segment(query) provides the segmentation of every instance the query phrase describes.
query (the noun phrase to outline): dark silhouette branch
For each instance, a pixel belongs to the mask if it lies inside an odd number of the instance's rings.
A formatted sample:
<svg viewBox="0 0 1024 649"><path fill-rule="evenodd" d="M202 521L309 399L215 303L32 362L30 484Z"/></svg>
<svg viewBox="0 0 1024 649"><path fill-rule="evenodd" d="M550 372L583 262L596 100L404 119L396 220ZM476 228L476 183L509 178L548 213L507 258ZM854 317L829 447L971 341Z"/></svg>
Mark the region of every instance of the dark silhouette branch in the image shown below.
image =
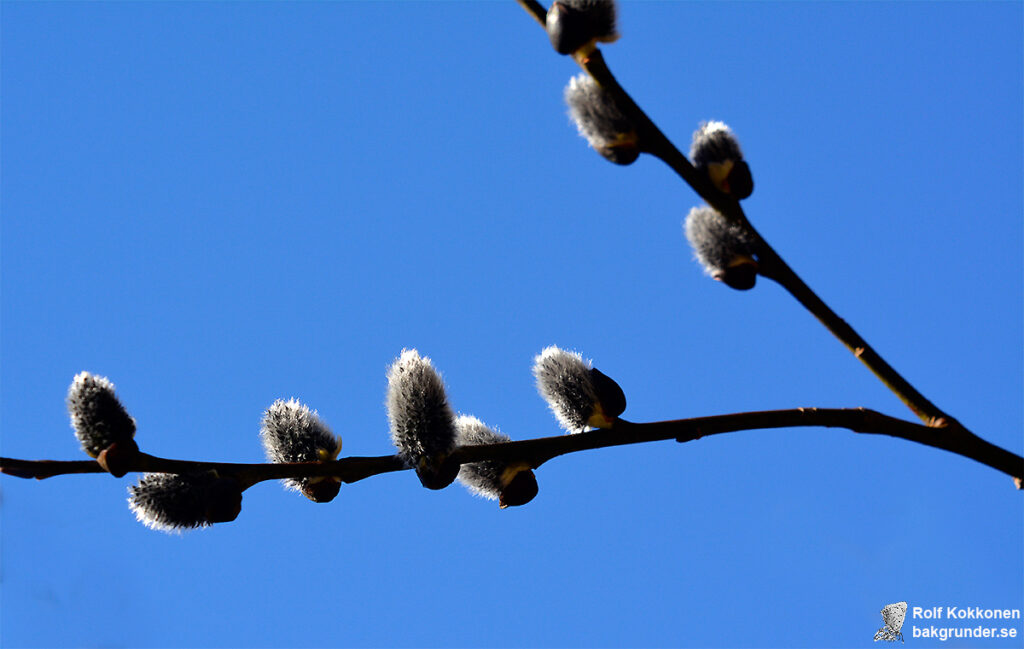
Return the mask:
<svg viewBox="0 0 1024 649"><path fill-rule="evenodd" d="M547 10L535 0L516 0L529 14L533 16L542 27L545 27L546 23L546 16Z"/></svg>
<svg viewBox="0 0 1024 649"><path fill-rule="evenodd" d="M946 450L977 461L1016 478L1024 474L1024 459L978 438L969 442L949 428L932 428L865 409L833 409L801 408L797 409L740 413L647 423L634 423L619 419L612 428L594 430L583 433L495 444L459 447L451 457L460 464L492 460L511 464L522 462L536 468L556 457L586 450L674 439L679 442L688 442L708 436L745 430L798 427L823 427L844 428L857 433L886 435ZM187 474L215 470L219 475L235 477L245 487L267 480L321 476L334 476L349 484L372 476L408 469L397 456L352 457L326 462L263 464L200 462L166 459L141 453L128 469L132 472L149 472ZM0 457L0 472L18 477L42 479L62 475L105 472L95 460L69 461L34 461Z"/></svg>
<svg viewBox="0 0 1024 649"><path fill-rule="evenodd" d="M321 476L335 476L348 484L375 475L407 469L397 456L362 457L350 457L328 462L290 463L236 463L193 461L162 458L140 452L127 471L132 472L188 474L215 471L220 475L236 477L245 487L267 480ZM62 475L96 473L107 473L96 460L62 461L44 460L34 461L0 457L0 472L17 477L43 479Z"/></svg>
<svg viewBox="0 0 1024 649"><path fill-rule="evenodd" d="M736 199L718 190L690 162L633 100L617 81L605 62L601 51L595 48L590 53L573 55L576 61L605 91L609 92L636 128L641 149L659 158L681 177L698 195L728 219L742 224L756 237L760 274L776 281L813 315L837 338L891 391L917 416L935 431L933 439L922 438L914 441L949 449L950 444L962 448L982 449L992 445L976 435L925 397L900 374L844 320L840 317L812 290L754 228ZM516 0L519 4L544 27L546 11L536 0ZM1017 467L1006 472L1018 479L1022 474L1019 456L1000 450L1016 459L1009 466Z"/></svg>

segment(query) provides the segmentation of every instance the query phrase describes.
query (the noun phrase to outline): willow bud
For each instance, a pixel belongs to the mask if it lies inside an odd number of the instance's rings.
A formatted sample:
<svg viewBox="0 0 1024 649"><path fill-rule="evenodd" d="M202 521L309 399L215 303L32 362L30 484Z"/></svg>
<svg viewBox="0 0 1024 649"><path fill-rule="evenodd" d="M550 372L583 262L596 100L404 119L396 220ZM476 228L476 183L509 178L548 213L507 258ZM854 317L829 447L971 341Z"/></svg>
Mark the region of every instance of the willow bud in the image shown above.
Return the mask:
<svg viewBox="0 0 1024 649"><path fill-rule="evenodd" d="M588 141L589 145L609 161L622 165L629 165L639 157L640 150L637 132L633 124L626 116L612 96L587 74L583 73L571 79L564 94L571 118L576 125L580 134Z"/></svg>
<svg viewBox="0 0 1024 649"><path fill-rule="evenodd" d="M702 123L694 134L691 147L690 156L694 166L699 172L705 175L719 191L731 195L739 201L752 195L753 181L749 166L744 159L737 139L731 130L725 123L718 121L708 121Z"/></svg>
<svg viewBox="0 0 1024 649"><path fill-rule="evenodd" d="M162 531L173 531L208 526L215 523L233 521L241 511L242 491L240 484L234 478L220 477L214 470L203 473L184 475L153 473L142 476L136 485L129 487L129 505L138 520L148 527Z"/></svg>
<svg viewBox="0 0 1024 649"><path fill-rule="evenodd" d="M536 496L538 489L536 478L530 466L525 463L511 463L496 461L486 461L463 464L456 478L473 493L491 500L498 500L501 508L526 504ZM477 418L463 415L456 419L457 442L459 446L469 446L510 442L508 436L489 428Z"/></svg>
<svg viewBox="0 0 1024 649"><path fill-rule="evenodd" d="M758 262L754 259L755 243L754 235L740 224L732 223L710 206L694 207L687 216L684 227L686 236L695 251L695 255L709 276L737 290L747 290L754 287L759 267Z"/></svg>
<svg viewBox="0 0 1024 649"><path fill-rule="evenodd" d="M90 456L96 458L104 469L117 477L122 477L137 456L139 448L133 438L136 431L135 421L127 412L115 394L115 386L107 378L84 372L75 376L67 394L66 402L75 434L85 452Z"/></svg>
<svg viewBox="0 0 1024 649"><path fill-rule="evenodd" d="M442 379L432 366L429 358L422 357L414 350L404 350L388 371L387 407L392 441L404 462L415 470L423 486L432 489L440 489L449 485L458 474L459 465L451 462L449 456L455 445L455 416L448 404Z"/></svg>
<svg viewBox="0 0 1024 649"><path fill-rule="evenodd" d="M584 56L589 55L593 50L596 42L613 42L619 38L616 28L616 8L614 0L555 0L546 14L546 30L552 45L557 52L564 55L574 53Z"/></svg>
<svg viewBox="0 0 1024 649"><path fill-rule="evenodd" d="M616 382L591 366L590 361L584 361L580 354L563 350L551 345L535 358L533 370L539 392L549 405L562 427L571 433L583 432L587 427L610 428L626 408L626 396Z"/></svg>
<svg viewBox="0 0 1024 649"><path fill-rule="evenodd" d="M277 400L266 410L261 423L260 437L268 459L275 463L318 462L336 459L342 448L341 438L334 435L318 414L296 400L292 399L287 401ZM315 502L330 502L340 490L340 479L333 477L286 478L283 482L287 488L296 489Z"/></svg>

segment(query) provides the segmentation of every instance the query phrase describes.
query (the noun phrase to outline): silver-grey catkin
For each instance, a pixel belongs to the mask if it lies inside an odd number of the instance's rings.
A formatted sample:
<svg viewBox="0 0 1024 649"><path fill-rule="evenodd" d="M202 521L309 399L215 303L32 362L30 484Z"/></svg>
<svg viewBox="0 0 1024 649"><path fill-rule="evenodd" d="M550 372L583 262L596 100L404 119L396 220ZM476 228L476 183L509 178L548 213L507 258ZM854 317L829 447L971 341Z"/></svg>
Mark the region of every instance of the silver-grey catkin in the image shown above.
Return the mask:
<svg viewBox="0 0 1024 649"><path fill-rule="evenodd" d="M421 357L415 349L405 349L387 371L388 385L386 403L390 425L391 438L401 458L411 467L417 468L423 458L435 458L441 454L447 454L455 446L455 416L447 401L443 381L427 357Z"/></svg>
<svg viewBox="0 0 1024 649"><path fill-rule="evenodd" d="M719 121L709 121L702 123L694 134L690 153L692 162L697 170L705 175L722 192L729 194L738 200L743 200L751 195L754 187L750 168L743 156L738 140L727 125Z"/></svg>
<svg viewBox="0 0 1024 649"><path fill-rule="evenodd" d="M341 438L335 435L316 413L295 399L275 401L265 412L261 422L260 437L269 461L276 463L311 462L335 459L342 448ZM302 490L308 483L311 478L290 478L282 481L288 488Z"/></svg>
<svg viewBox="0 0 1024 649"><path fill-rule="evenodd" d="M496 461L485 461L461 465L457 478L470 492L491 500L498 500L505 485L502 484L502 476L507 467L507 463ZM474 416L461 415L456 420L456 438L458 446L471 446L510 442L510 438L506 435L491 429Z"/></svg>
<svg viewBox="0 0 1024 649"><path fill-rule="evenodd" d="M728 221L725 217L709 206L694 207L687 216L684 225L685 234L695 252L695 256L707 273L713 277L726 271L732 261L738 256L753 256L755 248L755 240L751 233L740 225Z"/></svg>
<svg viewBox="0 0 1024 649"><path fill-rule="evenodd" d="M696 168L704 167L711 163L722 163L730 160L734 161L743 160L743 155L737 139L729 127L721 121L706 121L701 123L698 129L694 132L690 152L691 161Z"/></svg>
<svg viewBox="0 0 1024 649"><path fill-rule="evenodd" d="M191 475L152 473L141 476L137 484L129 487L129 504L138 521L152 529L169 532L208 526L212 524L208 517L210 489L219 478L211 472Z"/></svg>
<svg viewBox="0 0 1024 649"><path fill-rule="evenodd" d="M555 346L549 346L535 357L533 371L537 384L538 391L548 404L561 426L571 433L579 433L587 428L589 419L593 413L597 397L590 372L591 364L583 359L580 354L563 350Z"/></svg>
<svg viewBox="0 0 1024 649"><path fill-rule="evenodd" d="M85 452L94 458L113 443L133 438L136 431L135 421L127 412L115 394L115 386L106 378L85 372L81 372L75 376L67 394L66 402L75 434Z"/></svg>
<svg viewBox="0 0 1024 649"><path fill-rule="evenodd" d="M601 88L588 74L583 73L571 79L563 94L569 109L569 115L580 133L588 142L590 146L607 158L620 164L628 164L636 159L638 151L635 145L635 127L619 107L610 93ZM633 140L633 146L621 147L622 142ZM614 153L618 150L624 151L619 156Z"/></svg>

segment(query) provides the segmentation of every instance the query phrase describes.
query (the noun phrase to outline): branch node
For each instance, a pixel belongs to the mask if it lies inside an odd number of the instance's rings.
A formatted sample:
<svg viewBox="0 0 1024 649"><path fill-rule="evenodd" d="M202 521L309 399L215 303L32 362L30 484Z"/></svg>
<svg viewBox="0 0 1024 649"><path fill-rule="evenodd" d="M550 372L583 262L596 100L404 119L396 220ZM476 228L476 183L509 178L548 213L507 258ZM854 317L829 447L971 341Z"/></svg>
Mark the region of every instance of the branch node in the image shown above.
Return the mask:
<svg viewBox="0 0 1024 649"><path fill-rule="evenodd" d="M693 431L687 434L678 436L674 440L679 443L684 443L698 440L705 436L706 433L701 429L697 428L698 429L693 429Z"/></svg>

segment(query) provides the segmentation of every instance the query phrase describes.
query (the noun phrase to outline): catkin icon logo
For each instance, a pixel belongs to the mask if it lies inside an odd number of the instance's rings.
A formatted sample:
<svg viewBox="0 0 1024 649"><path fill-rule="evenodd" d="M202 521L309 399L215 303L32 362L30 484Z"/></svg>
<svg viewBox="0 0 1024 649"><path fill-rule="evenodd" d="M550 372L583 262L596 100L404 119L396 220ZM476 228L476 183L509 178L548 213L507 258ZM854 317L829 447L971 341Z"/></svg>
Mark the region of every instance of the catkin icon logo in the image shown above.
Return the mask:
<svg viewBox="0 0 1024 649"><path fill-rule="evenodd" d="M883 641L893 642L898 639L901 643L905 641L901 631L908 605L905 601L885 605L881 612L885 626L879 629L874 636L874 641L885 640Z"/></svg>

